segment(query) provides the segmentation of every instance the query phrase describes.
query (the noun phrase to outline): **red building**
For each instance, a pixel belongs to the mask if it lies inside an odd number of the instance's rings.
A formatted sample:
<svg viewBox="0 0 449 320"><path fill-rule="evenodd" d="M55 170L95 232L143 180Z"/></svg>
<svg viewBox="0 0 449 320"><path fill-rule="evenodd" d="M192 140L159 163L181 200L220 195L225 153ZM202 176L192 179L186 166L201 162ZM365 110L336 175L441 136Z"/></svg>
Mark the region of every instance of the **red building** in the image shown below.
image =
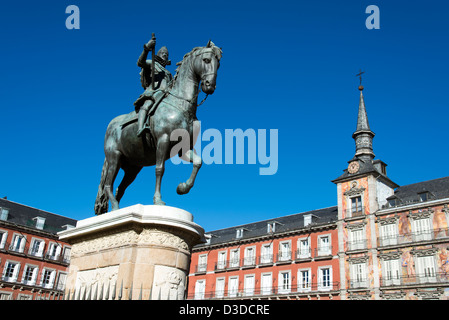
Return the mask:
<svg viewBox="0 0 449 320"><path fill-rule="evenodd" d="M363 87L359 86L360 96L356 130L352 136L356 144L355 153L341 175L334 181L337 191L337 206L210 232L208 243L196 246L193 251L188 288L188 299L235 299L239 298L298 299L385 300L449 300L449 176L402 186L392 181L387 175L386 164L375 157L373 150L373 139L375 135L370 128L363 93Z"/></svg>
<svg viewBox="0 0 449 320"><path fill-rule="evenodd" d="M339 263L337 253L337 206L323 209L301 213L210 232L206 235L208 242L193 249L188 288L188 299L237 299L241 298L276 299L339 299Z"/></svg>
<svg viewBox="0 0 449 320"><path fill-rule="evenodd" d="M23 205L4 199L0 199L0 300L26 300L49 299L62 299L70 258L70 246L58 239L57 232L76 225L76 220L61 216Z"/></svg>

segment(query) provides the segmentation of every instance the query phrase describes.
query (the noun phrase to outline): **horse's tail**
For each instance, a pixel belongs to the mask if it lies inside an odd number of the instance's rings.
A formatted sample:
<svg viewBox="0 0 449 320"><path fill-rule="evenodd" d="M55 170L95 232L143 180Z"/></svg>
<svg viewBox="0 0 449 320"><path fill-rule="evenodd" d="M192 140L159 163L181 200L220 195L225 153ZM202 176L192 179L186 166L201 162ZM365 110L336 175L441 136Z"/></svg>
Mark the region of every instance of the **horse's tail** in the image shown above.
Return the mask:
<svg viewBox="0 0 449 320"><path fill-rule="evenodd" d="M96 215L100 215L108 212L108 200L109 200L105 192L105 182L109 165L106 158L105 158L102 170L100 182L94 208L95 212Z"/></svg>

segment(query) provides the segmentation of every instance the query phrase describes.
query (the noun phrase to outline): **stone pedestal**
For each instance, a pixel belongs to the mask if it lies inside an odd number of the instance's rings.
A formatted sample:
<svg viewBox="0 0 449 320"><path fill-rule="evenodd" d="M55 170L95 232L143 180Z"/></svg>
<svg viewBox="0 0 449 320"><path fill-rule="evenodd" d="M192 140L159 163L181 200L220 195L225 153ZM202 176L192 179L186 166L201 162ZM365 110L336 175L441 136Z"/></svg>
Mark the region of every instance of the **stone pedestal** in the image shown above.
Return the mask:
<svg viewBox="0 0 449 320"><path fill-rule="evenodd" d="M168 206L142 205L138 204L102 215L78 221L76 228L70 229L59 233L60 239L69 242L72 247L69 273L66 283L66 296L70 299L89 300L93 299L172 300L184 299L186 284L186 278L189 271L191 250L194 245L204 242L204 229L194 223L192 214L184 210Z"/></svg>

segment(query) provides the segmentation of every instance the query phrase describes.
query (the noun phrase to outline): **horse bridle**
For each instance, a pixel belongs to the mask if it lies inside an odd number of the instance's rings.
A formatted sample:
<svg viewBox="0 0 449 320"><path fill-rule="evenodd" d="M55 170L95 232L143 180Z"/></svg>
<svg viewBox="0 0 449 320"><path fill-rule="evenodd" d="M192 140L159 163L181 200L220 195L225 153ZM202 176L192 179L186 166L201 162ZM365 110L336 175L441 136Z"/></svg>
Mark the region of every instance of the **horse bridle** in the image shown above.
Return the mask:
<svg viewBox="0 0 449 320"><path fill-rule="evenodd" d="M190 100L184 98L176 95L169 91L168 92L168 93L176 98L183 100L189 103L194 104L194 102L193 101L197 99L198 95L198 94L195 96ZM207 72L209 73L202 74L200 82L204 80L206 76L210 75L214 75L217 73L215 72ZM205 51L197 53L195 56L197 56L201 55L205 53L213 53L216 59L219 60L213 51L212 50L210 51ZM204 103L207 98L209 94L206 94L205 98L198 104L195 106L200 106Z"/></svg>

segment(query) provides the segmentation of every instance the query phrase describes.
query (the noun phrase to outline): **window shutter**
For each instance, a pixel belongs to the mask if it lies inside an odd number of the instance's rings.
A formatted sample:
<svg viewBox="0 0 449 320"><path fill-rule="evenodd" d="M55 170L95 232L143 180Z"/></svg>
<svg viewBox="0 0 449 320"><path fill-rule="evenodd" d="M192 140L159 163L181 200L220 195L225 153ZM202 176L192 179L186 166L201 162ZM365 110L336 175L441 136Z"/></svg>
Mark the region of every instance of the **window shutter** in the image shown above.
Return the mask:
<svg viewBox="0 0 449 320"><path fill-rule="evenodd" d="M20 268L20 263L17 263L14 268L13 274L12 281L15 281L13 282L17 281L18 275Z"/></svg>
<svg viewBox="0 0 449 320"><path fill-rule="evenodd" d="M38 268L36 267L34 268L33 269L31 283L31 284L35 284L36 282L36 281L38 274Z"/></svg>

